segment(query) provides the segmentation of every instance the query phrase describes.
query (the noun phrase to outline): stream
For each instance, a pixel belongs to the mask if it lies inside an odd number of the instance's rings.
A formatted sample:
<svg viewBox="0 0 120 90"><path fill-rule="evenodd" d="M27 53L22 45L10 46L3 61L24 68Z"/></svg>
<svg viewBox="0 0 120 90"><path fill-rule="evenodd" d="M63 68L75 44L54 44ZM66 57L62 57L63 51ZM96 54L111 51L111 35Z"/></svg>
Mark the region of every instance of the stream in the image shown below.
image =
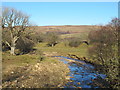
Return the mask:
<svg viewBox="0 0 120 90"><path fill-rule="evenodd" d="M64 87L65 88L80 88L78 87L83 88L101 88L100 86L96 85L95 85L93 81L98 78L100 78L102 80L103 78L103 81L106 77L106 75L102 74L97 71L95 71L95 67L92 65L80 60L74 59L68 57L60 56L56 56L54 57L58 57L61 59L58 59L66 64L68 64L68 66L70 70L69 76L71 77L70 80L71 81L67 83ZM75 63L68 63L70 62L64 59L67 59L77 61L81 63L83 63L79 65Z"/></svg>

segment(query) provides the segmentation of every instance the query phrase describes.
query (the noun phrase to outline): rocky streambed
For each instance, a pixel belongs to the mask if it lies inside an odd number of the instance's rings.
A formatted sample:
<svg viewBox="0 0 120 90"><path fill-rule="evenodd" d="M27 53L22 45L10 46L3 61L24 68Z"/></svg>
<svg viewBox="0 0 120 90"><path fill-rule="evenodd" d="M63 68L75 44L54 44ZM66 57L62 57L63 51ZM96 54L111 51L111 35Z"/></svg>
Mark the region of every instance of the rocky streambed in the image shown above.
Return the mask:
<svg viewBox="0 0 120 90"><path fill-rule="evenodd" d="M104 88L108 87L108 85L106 81L105 82L106 75L103 74L96 71L94 66L90 64L83 61L66 57L60 56L53 56L55 57L51 59L54 59L58 62L52 62L54 63L48 62L41 62L34 65L30 65L18 67L3 73L3 82L2 87L5 88Z"/></svg>
<svg viewBox="0 0 120 90"><path fill-rule="evenodd" d="M60 56L55 56L58 57L60 61L65 62L63 63L70 65L68 66L70 70L69 77L70 75L70 82L69 82L63 87L66 88L108 88L109 86L109 84L105 81L106 75L103 74L98 72L99 71L96 71L94 66L90 64L80 60L74 59L68 57Z"/></svg>

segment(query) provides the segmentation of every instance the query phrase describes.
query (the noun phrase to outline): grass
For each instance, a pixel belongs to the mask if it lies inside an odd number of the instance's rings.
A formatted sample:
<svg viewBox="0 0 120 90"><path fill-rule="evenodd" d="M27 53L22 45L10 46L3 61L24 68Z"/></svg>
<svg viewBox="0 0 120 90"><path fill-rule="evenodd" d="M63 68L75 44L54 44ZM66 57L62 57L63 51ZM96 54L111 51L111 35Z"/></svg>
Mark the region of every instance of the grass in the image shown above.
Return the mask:
<svg viewBox="0 0 120 90"><path fill-rule="evenodd" d="M85 44L81 44L80 46L75 48L76 47L71 47L67 45L66 47L64 43L65 42L62 42L53 47L49 47L45 45L48 43L43 43L35 44L37 45L33 48L37 49L37 54L27 54L14 56L10 55L11 54L7 51L8 52L4 52L2 53L2 57L3 61L2 59L3 70L7 69L10 65L11 67L13 66L17 67L18 66L24 66L28 64L34 64L38 63L36 62L40 60L41 52L49 52L47 53L57 52L58 56L59 55L67 56L69 54L73 54L79 56L77 57L81 57L85 56L83 57L88 57L88 52L87 50L89 46ZM43 62L50 62L57 63L57 61L48 57L44 57L46 56L42 57L44 58Z"/></svg>
<svg viewBox="0 0 120 90"><path fill-rule="evenodd" d="M80 38L82 40L88 40L88 33L90 32L80 32L82 33L77 33L67 34L63 34L60 36L63 40L65 38L76 37Z"/></svg>
<svg viewBox="0 0 120 90"><path fill-rule="evenodd" d="M39 50L37 50L38 52L34 54L27 54L15 56L11 55L10 54L8 51L2 53L3 58L2 62L3 70L2 69L3 83L2 85L4 88L9 87L26 87L26 88L31 87L35 88L52 87L60 87L66 83L67 81L67 79L66 79L69 72L69 70L68 66L64 64L64 63L53 57L47 57L43 56L44 58L43 60L38 63L38 61L40 57L41 54L41 52L39 56ZM34 81L34 85L33 83Z"/></svg>
<svg viewBox="0 0 120 90"><path fill-rule="evenodd" d="M35 64L37 62L38 58L38 56L36 55L29 55L29 54L14 56L9 54L11 53L8 52L3 52L2 55L2 62L3 70L9 66L16 66L14 67L19 66L23 66L27 64Z"/></svg>
<svg viewBox="0 0 120 90"><path fill-rule="evenodd" d="M39 61L40 57L40 55L36 54L27 54L15 56L9 54L11 53L8 52L3 52L2 55L2 62L3 70L4 70L8 68L10 65L11 67L14 66L12 67L24 66L28 64L31 65L35 64ZM58 63L58 61L52 58L48 57L41 56L44 58L42 62L56 63Z"/></svg>
<svg viewBox="0 0 120 90"><path fill-rule="evenodd" d="M74 32L89 32L91 30L99 28L97 27L99 26L94 26L86 25L88 26L79 25L75 26L77 25L72 25L70 26L39 26L35 28L35 31L38 32L42 32L53 31L57 31L58 30L63 32L67 31Z"/></svg>
<svg viewBox="0 0 120 90"><path fill-rule="evenodd" d="M42 61L40 62L43 63L51 63L58 64L59 62L57 59L49 57L44 57L46 58Z"/></svg>
<svg viewBox="0 0 120 90"><path fill-rule="evenodd" d="M37 44L35 48L44 52L56 52L61 55L67 56L68 54L72 54L77 55L81 57L83 56L87 57L88 55L87 48L88 50L88 45L84 44L82 44L78 47L74 48L76 47L73 47L65 46L63 42L60 43L53 47L48 47L47 48L46 43L43 43Z"/></svg>
<svg viewBox="0 0 120 90"><path fill-rule="evenodd" d="M53 87L55 88L59 87L64 86L64 85L67 81L67 76L69 72L68 66L66 65L62 62L61 62L57 59L49 57L46 57L45 60L42 61L33 65L31 65L20 67L15 67L15 68L3 73L3 85L2 83L3 88L9 87L9 88L13 87L14 88L18 87L19 88L47 88ZM11 56L11 58L13 57L15 56ZM25 57L28 58L28 56ZM22 56L21 59L23 58ZM16 59L17 61L17 58ZM11 73L12 72L14 73Z"/></svg>
<svg viewBox="0 0 120 90"><path fill-rule="evenodd" d="M83 57L88 57L88 52L87 50L89 46L85 45L87 44L82 44L78 47L77 48L66 46L65 46L63 42L62 42L58 44L54 47L48 47L47 48L46 43L41 43L36 45L35 48L39 51L46 52L56 52L61 55L67 56L67 54L72 54L76 55L80 57L85 56ZM39 52L38 53L37 55L29 55L29 54L14 56L10 55L9 52L6 52L2 54L3 60L3 70L4 68L5 67L11 65L19 66L29 64L35 64L40 57ZM57 26L56 27L54 26L50 26L52 27L47 28L49 31L49 28L55 27L53 28L55 29L58 28L60 32L61 31L69 31L73 33L69 34L64 34L60 36L63 40L63 38L72 37L80 37L83 41L83 39L87 39L88 34L93 28L93 26L59 26L61 27ZM38 29L40 29L44 31L43 29L47 29L46 28L47 27L38 27ZM48 58L44 58L46 59ZM46 61L48 60L44 60ZM52 60L51 61L52 63Z"/></svg>
<svg viewBox="0 0 120 90"><path fill-rule="evenodd" d="M14 76L24 76L24 79L26 80L19 78L19 82L27 86L26 87L35 85L36 84L33 84L33 80L37 83L40 83L38 84L38 88L40 84L40 88L41 87L48 87L43 85L49 85L51 87L52 85L56 85L52 87L58 87L59 84L65 82L65 77L69 71L68 66L61 62L57 59L50 57L43 56L44 59L39 63L39 68L36 70L35 67L37 63L40 59L42 54L40 53L43 52L47 52L48 54L53 52L57 52L57 54L63 56L67 56L69 54L73 54L78 56L79 57L88 57L88 51L87 51L89 46L85 44L82 44L75 48L76 47L71 47L67 45L66 46L64 42L60 42L60 43L54 46L55 47L49 47L45 45L48 43L40 43L35 45L37 46L33 47L37 50L37 53L33 54L27 54L15 56L9 54L11 53L7 52L3 52L2 55L3 60L2 61L3 71L10 71L2 74L7 74L6 75L6 77L3 76L3 78L11 78L11 77L15 78L10 73L11 71L15 67L23 66L23 67L27 65L27 64L32 66L30 67L34 70L32 71L26 71L24 70L28 70L29 69L26 67L27 69L21 68L20 67L20 71L16 69L15 68L16 75ZM73 34L66 34L59 36L63 39L69 37L79 37L83 40L87 39L88 33L90 31L89 28L83 27L80 28L76 27L69 27L61 28L60 26L60 30L67 31L71 31L72 33ZM13 85L16 87L17 85L18 84L14 82L14 80L10 82L15 84ZM30 81L29 82L29 77L30 75L33 79L34 80L30 79ZM39 69L43 70L39 72ZM36 78L35 75L38 75ZM76 32L79 32L77 33L73 33ZM23 70L25 71L26 72L23 72ZM11 66L13 68L11 69ZM72 32L73 31L74 29L74 32ZM36 72L34 73L35 70ZM39 75L39 80L38 78ZM26 78L27 76L27 79L25 79ZM25 84L30 84L28 85ZM37 86L33 86L35 87ZM27 73L28 72L30 73ZM9 85L9 82L8 83ZM21 85L20 86L21 88Z"/></svg>
<svg viewBox="0 0 120 90"><path fill-rule="evenodd" d="M66 46L65 46L63 42L58 44L54 47L48 47L47 48L46 43L43 43L37 44L35 48L38 50L36 51L49 52L56 52L61 55L67 56L67 54L74 54L81 57L83 56L87 57L88 55L87 50L88 46L86 44L82 44L78 47L77 48ZM10 53L8 52L4 52L2 53L2 57L3 61L2 59L3 69L4 69L11 65L12 66L23 66L27 64L36 64L39 59L40 56L38 52L38 54L34 54L30 55L32 54L27 54L15 56L10 55ZM45 56L43 61L46 62L52 62L56 63L56 60L46 57Z"/></svg>
<svg viewBox="0 0 120 90"><path fill-rule="evenodd" d="M42 53L40 52L47 52L47 54L50 54L54 52L57 52L57 55L67 56L69 54L73 54L78 56L79 57L86 57L88 56L88 52L87 50L89 46L85 44L82 44L75 48L76 47L71 47L67 45L65 45L65 42L60 42L60 43L54 46L55 47L49 47L45 45L48 43L40 43L35 45L37 46L33 47L37 50L36 51L34 54L30 54L18 55L16 56L10 55L10 52L3 52L2 55L3 60L2 61L3 70L3 74L2 74L5 81L5 83L3 85L4 87L8 86L10 88L13 83L13 87L18 87L16 86L22 87L21 85L15 82L17 80L26 87L28 88L29 86L32 87L58 87L63 85L66 81L66 77L68 74L69 70L68 66L64 64L65 63L59 61L58 59L51 57L42 56L43 60L39 62L39 66L38 69L35 69L35 68L38 63L36 63L40 60ZM33 69L29 71L29 67L27 69L27 64L30 65L30 69L31 68ZM12 79L10 78L15 79L10 82L7 82L6 80ZM11 73L12 71L15 72L14 75L10 75L13 73ZM33 84L33 81L36 83L37 84ZM31 77L31 79L28 78ZM38 71L41 70L43 71ZM22 76L23 78L20 77ZM39 79L38 77L39 75ZM23 79L24 77L24 81ZM33 77L33 80L32 79ZM10 86L9 85L10 83ZM47 85L49 86L46 86Z"/></svg>

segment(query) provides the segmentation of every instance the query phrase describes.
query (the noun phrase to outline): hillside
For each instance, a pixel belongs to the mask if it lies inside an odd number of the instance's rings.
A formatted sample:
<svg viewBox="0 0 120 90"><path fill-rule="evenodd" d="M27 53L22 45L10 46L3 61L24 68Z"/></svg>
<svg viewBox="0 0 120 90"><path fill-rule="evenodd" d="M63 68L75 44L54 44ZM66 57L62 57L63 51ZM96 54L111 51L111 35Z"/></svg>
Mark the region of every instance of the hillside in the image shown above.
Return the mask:
<svg viewBox="0 0 120 90"><path fill-rule="evenodd" d="M62 26L37 26L35 27L35 31L40 32L54 31L68 32L72 33L85 32L90 32L88 31L92 30L96 28L96 29L100 26L90 25L66 25Z"/></svg>
<svg viewBox="0 0 120 90"><path fill-rule="evenodd" d="M78 37L82 39L89 39L87 37L89 32L92 30L95 30L99 28L99 26L91 25L66 25L62 26L38 26L34 27L34 31L38 33L54 32L55 32L59 33L62 39L72 37Z"/></svg>

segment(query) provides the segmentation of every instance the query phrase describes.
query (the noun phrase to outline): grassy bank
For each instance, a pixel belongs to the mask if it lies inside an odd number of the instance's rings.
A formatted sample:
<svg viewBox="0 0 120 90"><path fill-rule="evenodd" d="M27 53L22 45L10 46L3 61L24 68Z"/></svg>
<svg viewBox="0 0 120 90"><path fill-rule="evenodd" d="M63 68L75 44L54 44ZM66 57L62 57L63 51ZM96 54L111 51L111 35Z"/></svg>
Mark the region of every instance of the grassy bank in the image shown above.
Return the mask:
<svg viewBox="0 0 120 90"><path fill-rule="evenodd" d="M97 64L97 65L101 63L99 62L94 60L89 57L88 48L92 46L91 45L87 45L83 43L84 44L81 44L77 47L71 47L67 45L67 47L64 42L62 42L53 47L48 47L47 48L46 43L41 43L37 44L35 48L43 52L51 53L51 55L53 51L53 53L56 52L55 57L56 55L61 56L59 55L64 56L68 56L68 54L75 55L78 57L83 58L84 57L87 59L85 61L90 63ZM53 55L54 57L54 54Z"/></svg>
<svg viewBox="0 0 120 90"><path fill-rule="evenodd" d="M37 63L38 57L37 55L29 55L31 54L20 55L14 56L9 54L11 53L7 52L3 52L2 55L2 64L3 68L2 66L3 70L4 71L10 67L13 68L11 67L24 66L28 64L33 64Z"/></svg>
<svg viewBox="0 0 120 90"><path fill-rule="evenodd" d="M50 47L46 46L46 43L39 43L33 48L37 50L35 52L31 54L27 54L15 56L10 55L9 52L3 52L3 87L24 87L29 88L33 87L37 88L44 87L61 87L68 81L70 77L67 76L69 72L68 66L61 62L57 59L50 56L68 56L68 54L71 54L76 55L79 57L84 57L88 58L88 48L91 46L84 44L82 44L77 47L71 47L67 45L66 45L62 42L52 47ZM41 57L44 59L41 62L40 60ZM44 56L41 56L41 53L42 51ZM88 59L89 62L92 59ZM39 60L39 64L38 62ZM34 81L34 85L33 83Z"/></svg>
<svg viewBox="0 0 120 90"><path fill-rule="evenodd" d="M3 68L3 74L2 72L3 80L3 85L2 83L3 88L9 87L20 88L22 87L27 88L36 88L57 87L61 87L67 82L69 78L68 77L69 69L67 65L66 65L62 62L57 59L49 57L43 56L41 56L45 58L41 61L40 62L39 60L40 56L39 54L27 54L15 56L10 55L9 52L3 52L3 62L2 60ZM39 61L39 63L37 62Z"/></svg>
<svg viewBox="0 0 120 90"><path fill-rule="evenodd" d="M40 43L35 46L35 48L41 51L46 53L46 52L50 54L52 55L50 56L55 56L53 55L58 56L56 55L61 56L68 56L68 54L74 55L80 58L81 58L85 57L86 59L85 60L83 59L79 59L82 60L83 60L86 62L86 63L90 63L94 65L95 67L96 65L96 68L102 65L100 61L91 59L89 55L88 49L90 49L88 48L92 46L91 45L87 45L83 43L84 44L81 44L77 47L71 47L67 45L65 45L65 42L60 42L62 43L59 43L53 47L48 47L46 44L48 43Z"/></svg>
<svg viewBox="0 0 120 90"><path fill-rule="evenodd" d="M88 53L87 48L88 50L88 45L84 44L82 44L78 47L74 48L76 47L64 46L66 45L62 42L53 47L50 47L46 46L46 43L41 43L37 44L35 48L44 52L56 52L61 55L67 56L68 54L72 54L77 55L81 57L83 56L88 57Z"/></svg>

